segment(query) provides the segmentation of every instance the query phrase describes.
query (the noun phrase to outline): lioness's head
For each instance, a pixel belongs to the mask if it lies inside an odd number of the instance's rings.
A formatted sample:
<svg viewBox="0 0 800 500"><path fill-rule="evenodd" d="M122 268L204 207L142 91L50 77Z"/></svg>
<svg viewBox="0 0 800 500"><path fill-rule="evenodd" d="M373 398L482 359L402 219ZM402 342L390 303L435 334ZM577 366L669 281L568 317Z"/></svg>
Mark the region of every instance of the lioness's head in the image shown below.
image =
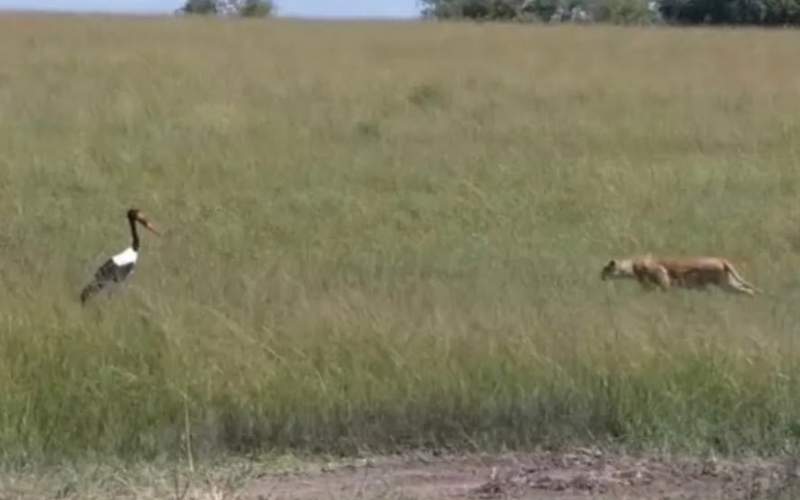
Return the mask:
<svg viewBox="0 0 800 500"><path fill-rule="evenodd" d="M633 275L633 265L631 260L627 259L612 259L604 266L601 272L601 279L603 280L619 278L626 278Z"/></svg>

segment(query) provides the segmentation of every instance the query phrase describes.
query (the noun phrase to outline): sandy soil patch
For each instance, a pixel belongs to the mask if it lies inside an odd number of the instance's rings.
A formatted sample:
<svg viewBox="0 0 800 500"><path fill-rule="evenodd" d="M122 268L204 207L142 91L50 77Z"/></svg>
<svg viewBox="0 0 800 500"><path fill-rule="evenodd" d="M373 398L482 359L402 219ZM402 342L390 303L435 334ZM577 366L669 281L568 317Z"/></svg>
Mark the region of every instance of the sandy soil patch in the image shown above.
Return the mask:
<svg viewBox="0 0 800 500"><path fill-rule="evenodd" d="M421 458L363 460L347 466L328 467L312 472L264 476L252 482L242 493L242 498L258 500L297 500L333 498L386 498L419 499L450 498L583 499L587 498L620 499L728 499L791 498L800 493L797 461L770 461L760 460L734 461L687 459L671 459L610 455L597 450L581 449L568 453L519 454L489 457L451 457L432 460Z"/></svg>

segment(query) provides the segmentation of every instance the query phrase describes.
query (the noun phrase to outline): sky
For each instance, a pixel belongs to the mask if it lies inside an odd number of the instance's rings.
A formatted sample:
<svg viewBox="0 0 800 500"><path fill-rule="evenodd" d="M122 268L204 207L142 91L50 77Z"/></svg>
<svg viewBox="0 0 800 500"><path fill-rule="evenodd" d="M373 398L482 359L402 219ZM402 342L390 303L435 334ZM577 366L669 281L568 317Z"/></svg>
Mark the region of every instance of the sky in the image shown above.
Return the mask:
<svg viewBox="0 0 800 500"><path fill-rule="evenodd" d="M415 16L421 11L417 0L275 0L278 10L278 15L297 17L375 17L406 18ZM0 9L50 10L65 11L88 11L145 13L172 12L184 4L183 0L0 0Z"/></svg>

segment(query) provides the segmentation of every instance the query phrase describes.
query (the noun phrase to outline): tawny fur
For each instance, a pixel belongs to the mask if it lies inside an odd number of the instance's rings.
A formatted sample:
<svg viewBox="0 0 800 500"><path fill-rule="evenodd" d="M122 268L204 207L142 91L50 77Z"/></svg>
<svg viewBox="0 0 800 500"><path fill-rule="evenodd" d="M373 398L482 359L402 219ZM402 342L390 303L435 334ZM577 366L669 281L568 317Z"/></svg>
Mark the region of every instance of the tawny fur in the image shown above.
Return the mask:
<svg viewBox="0 0 800 500"><path fill-rule="evenodd" d="M727 291L744 294L752 296L759 291L741 277L735 268L727 259L718 257L697 257L674 259L662 259L649 256L641 256L632 258L620 259L615 259L608 262L601 272L601 279L635 279L645 288L659 287L662 291L674 287L694 289L703 289L710 285L715 285Z"/></svg>

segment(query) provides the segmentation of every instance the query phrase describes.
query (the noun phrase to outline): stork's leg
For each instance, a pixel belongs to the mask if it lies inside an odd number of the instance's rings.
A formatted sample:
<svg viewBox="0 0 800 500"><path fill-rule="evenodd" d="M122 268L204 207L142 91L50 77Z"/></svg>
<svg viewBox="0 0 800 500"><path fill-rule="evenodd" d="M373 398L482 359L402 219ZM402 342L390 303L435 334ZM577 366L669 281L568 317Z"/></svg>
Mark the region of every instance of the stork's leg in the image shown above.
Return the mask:
<svg viewBox="0 0 800 500"><path fill-rule="evenodd" d="M82 304L87 302L86 301L90 298L95 295L99 292L106 286L107 282L105 281L94 280L85 287L83 289L81 292L80 297Z"/></svg>

